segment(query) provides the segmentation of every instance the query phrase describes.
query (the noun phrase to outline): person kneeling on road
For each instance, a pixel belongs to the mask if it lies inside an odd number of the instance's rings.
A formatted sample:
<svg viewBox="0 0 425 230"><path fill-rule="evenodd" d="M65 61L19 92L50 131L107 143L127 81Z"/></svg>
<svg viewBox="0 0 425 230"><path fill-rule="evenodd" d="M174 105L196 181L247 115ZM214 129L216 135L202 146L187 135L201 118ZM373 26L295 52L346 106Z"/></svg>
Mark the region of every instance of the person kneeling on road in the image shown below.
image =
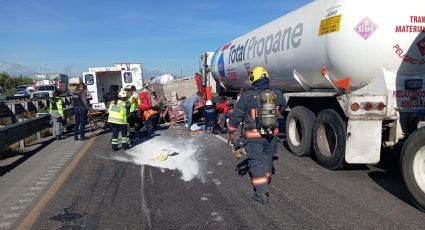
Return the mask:
<svg viewBox="0 0 425 230"><path fill-rule="evenodd" d="M273 168L273 157L277 149L277 138L275 137L278 133L277 115L286 105L285 100L281 92L270 89L269 76L266 70L262 67L256 67L249 76L249 79L252 83L252 88L241 95L231 114L228 126L229 140L233 139L232 135L236 130L241 121L244 120L244 130L243 134L246 139L245 150L247 152L250 171L252 178L252 184L254 187L254 195L252 199L263 204L269 203L268 199L269 191L269 182L270 184Z"/></svg>
<svg viewBox="0 0 425 230"><path fill-rule="evenodd" d="M62 129L62 121L64 120L64 116L63 101L58 96L59 92L55 91L53 94L53 98L50 100L49 105L49 112L51 116L53 127L53 136L56 140L60 140L61 139Z"/></svg>
<svg viewBox="0 0 425 230"><path fill-rule="evenodd" d="M113 101L109 106L108 111L109 115L108 116L108 122L110 125L112 133L112 151L117 151L119 142L118 136L121 131L122 140L121 138L122 148L124 150L128 149L127 127L128 123L127 121L127 117L129 113L127 108L128 104L127 99L127 95L125 91L118 92L118 99Z"/></svg>
<svg viewBox="0 0 425 230"><path fill-rule="evenodd" d="M217 113L212 101L207 99L203 115L205 122L205 129L208 134L213 134L215 131L217 124Z"/></svg>

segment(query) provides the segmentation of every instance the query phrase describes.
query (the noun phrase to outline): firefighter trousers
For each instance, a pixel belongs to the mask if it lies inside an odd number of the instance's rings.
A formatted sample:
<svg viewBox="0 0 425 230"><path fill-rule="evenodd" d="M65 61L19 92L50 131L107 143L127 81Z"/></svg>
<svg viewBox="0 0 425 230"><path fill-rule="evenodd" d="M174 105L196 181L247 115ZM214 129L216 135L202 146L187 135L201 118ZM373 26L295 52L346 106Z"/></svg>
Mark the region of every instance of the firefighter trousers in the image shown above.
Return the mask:
<svg viewBox="0 0 425 230"><path fill-rule="evenodd" d="M137 114L139 112L135 111L133 112L131 112L128 118L130 133L129 131L129 136L130 140L133 140L135 138L136 130L136 123L138 126L138 130L140 130L143 125L143 121L139 118Z"/></svg>
<svg viewBox="0 0 425 230"><path fill-rule="evenodd" d="M128 147L127 128L127 124L117 124L111 123L110 125L112 133L112 149L116 150L118 149L119 139L119 132L121 132L121 133L122 139L121 137L122 147L123 149L127 149Z"/></svg>
<svg viewBox="0 0 425 230"><path fill-rule="evenodd" d="M254 192L257 194L265 194L269 192L269 184L271 179L273 167L273 157L276 152L277 148L277 138L273 137L268 137L270 138L247 139L245 147L248 157L248 161L250 169L252 180L252 184L254 187Z"/></svg>

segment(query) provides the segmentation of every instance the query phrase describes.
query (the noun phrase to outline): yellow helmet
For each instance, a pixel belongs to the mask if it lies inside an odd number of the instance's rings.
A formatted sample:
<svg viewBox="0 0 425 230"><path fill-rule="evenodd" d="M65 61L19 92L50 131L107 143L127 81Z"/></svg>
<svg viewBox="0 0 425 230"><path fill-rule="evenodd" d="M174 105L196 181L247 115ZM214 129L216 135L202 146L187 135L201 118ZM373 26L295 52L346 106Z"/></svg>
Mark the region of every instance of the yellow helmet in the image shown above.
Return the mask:
<svg viewBox="0 0 425 230"><path fill-rule="evenodd" d="M249 79L250 80L252 84L253 83L258 80L263 79L261 78L265 77L269 78L269 75L266 69L260 66L253 68L253 70L251 74L250 72Z"/></svg>

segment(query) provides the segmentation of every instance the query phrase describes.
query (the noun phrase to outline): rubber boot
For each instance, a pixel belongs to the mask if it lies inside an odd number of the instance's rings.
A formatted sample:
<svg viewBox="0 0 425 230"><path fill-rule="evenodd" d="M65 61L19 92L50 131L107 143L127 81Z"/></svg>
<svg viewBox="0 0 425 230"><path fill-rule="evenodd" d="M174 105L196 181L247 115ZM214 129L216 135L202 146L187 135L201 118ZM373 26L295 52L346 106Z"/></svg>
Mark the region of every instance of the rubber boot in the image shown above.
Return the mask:
<svg viewBox="0 0 425 230"><path fill-rule="evenodd" d="M257 194L255 192L252 198L253 200L263 204L269 204L268 195L266 194Z"/></svg>

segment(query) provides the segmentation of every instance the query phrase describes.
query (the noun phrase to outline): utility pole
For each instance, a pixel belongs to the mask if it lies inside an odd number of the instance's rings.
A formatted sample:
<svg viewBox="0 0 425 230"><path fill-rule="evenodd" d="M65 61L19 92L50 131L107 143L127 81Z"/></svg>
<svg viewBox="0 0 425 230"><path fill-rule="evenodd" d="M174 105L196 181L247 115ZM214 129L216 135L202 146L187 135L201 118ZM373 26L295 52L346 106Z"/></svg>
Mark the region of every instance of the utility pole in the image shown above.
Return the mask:
<svg viewBox="0 0 425 230"><path fill-rule="evenodd" d="M209 72L209 69L207 61L208 59L208 53L205 52L201 57L202 59L203 64L203 68L201 69L203 69L202 73L204 80L204 87L206 86L210 86L210 80L208 76Z"/></svg>

